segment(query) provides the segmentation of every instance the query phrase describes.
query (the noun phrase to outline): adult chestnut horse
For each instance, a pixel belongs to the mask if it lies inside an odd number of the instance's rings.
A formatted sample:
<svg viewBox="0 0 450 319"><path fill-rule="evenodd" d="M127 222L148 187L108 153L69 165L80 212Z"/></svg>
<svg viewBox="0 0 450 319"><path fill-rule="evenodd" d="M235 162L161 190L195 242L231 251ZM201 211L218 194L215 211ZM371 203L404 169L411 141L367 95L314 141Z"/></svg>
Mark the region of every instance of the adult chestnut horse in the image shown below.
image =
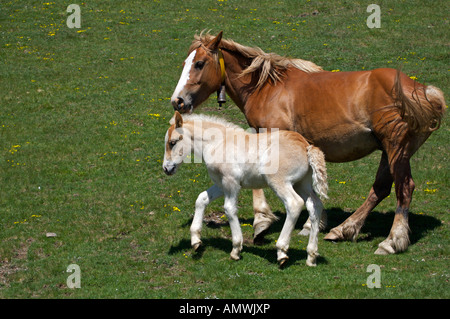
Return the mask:
<svg viewBox="0 0 450 319"><path fill-rule="evenodd" d="M378 149L383 151L374 183L364 203L340 225L332 229L325 239L332 240L355 240L369 212L391 192L391 186L394 181L397 203L394 221L388 237L380 244L375 254L390 254L405 251L409 244L408 214L413 191L415 186L411 175L410 158L440 124L445 108L444 95L438 88L417 83L399 71L386 68L367 71L343 72L328 72L311 62L299 59L290 59L271 53L265 53L261 49L243 46L231 40L224 40L221 32L216 36L202 34L196 36L189 50L180 79L171 99L174 109L183 112L190 112L224 85L227 93L244 114L250 126L254 128L274 128L297 131L325 153L326 160L332 162L345 162L359 159ZM255 242L262 236L275 218L267 204L262 189L253 192Z"/></svg>

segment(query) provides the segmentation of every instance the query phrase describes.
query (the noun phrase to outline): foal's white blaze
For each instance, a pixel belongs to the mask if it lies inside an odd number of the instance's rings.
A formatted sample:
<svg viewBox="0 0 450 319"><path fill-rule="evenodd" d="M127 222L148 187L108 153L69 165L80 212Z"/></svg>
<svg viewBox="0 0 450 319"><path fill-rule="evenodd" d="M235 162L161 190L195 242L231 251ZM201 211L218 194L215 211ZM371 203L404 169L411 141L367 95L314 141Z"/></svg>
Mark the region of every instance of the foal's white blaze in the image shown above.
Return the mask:
<svg viewBox="0 0 450 319"><path fill-rule="evenodd" d="M189 79L190 73L191 68L196 54L196 50L195 50L190 53L190 55L186 58L184 67L181 76L173 94L171 98L171 102L174 103L174 102L178 97L180 93L183 89Z"/></svg>

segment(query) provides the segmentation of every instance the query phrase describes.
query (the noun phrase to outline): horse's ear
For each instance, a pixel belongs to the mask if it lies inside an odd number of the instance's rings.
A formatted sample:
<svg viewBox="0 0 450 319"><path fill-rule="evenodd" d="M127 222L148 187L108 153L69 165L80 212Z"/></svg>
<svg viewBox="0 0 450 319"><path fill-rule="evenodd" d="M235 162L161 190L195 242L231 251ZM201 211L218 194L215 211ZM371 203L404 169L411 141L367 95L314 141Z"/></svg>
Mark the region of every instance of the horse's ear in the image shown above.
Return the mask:
<svg viewBox="0 0 450 319"><path fill-rule="evenodd" d="M175 121L175 127L178 128L182 127L183 123L183 120L181 114L177 111L176 110L174 115Z"/></svg>
<svg viewBox="0 0 450 319"><path fill-rule="evenodd" d="M220 31L218 35L206 45L207 48L212 51L216 51L218 48L222 38L223 32L224 31Z"/></svg>

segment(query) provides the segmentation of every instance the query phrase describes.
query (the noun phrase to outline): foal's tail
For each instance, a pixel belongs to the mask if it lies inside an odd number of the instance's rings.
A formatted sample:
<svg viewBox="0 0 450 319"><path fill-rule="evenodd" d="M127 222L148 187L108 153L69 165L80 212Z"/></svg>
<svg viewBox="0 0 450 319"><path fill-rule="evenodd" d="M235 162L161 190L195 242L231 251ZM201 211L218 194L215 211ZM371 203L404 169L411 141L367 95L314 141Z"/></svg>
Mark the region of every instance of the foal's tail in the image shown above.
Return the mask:
<svg viewBox="0 0 450 319"><path fill-rule="evenodd" d="M311 166L312 170L313 187L315 192L322 198L328 198L327 193L328 189L327 178L326 166L325 161L325 157L322 151L318 148L310 144L307 148L307 154L309 165Z"/></svg>
<svg viewBox="0 0 450 319"><path fill-rule="evenodd" d="M435 131L440 127L442 117L444 116L446 105L443 93L440 89L431 85L416 87L416 82L414 82L414 89L411 93L411 99L406 95L401 81L401 73L398 69L396 76L392 93L395 101L395 106L400 110L400 115L407 124L410 130L415 133Z"/></svg>

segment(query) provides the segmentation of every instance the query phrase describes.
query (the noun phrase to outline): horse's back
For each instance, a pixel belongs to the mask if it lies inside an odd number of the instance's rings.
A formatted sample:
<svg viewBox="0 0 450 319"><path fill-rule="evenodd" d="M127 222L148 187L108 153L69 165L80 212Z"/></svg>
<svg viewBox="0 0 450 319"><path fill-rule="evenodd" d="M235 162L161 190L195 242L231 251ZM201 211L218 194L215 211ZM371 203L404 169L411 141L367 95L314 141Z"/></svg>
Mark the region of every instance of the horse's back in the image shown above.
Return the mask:
<svg viewBox="0 0 450 319"><path fill-rule="evenodd" d="M397 70L385 68L366 71L334 72L325 71L307 74L301 71L292 69L287 72L283 83L276 86L266 85L262 91L263 95L269 96L270 90L276 98L259 101L259 107L253 109L252 114L246 114L257 127L275 127L299 132L311 143L321 148L326 155L327 161L338 162L352 161L363 157L380 148L380 144L373 132L373 119L374 113L393 103L392 92ZM405 75L401 78L409 88L413 81Z"/></svg>

